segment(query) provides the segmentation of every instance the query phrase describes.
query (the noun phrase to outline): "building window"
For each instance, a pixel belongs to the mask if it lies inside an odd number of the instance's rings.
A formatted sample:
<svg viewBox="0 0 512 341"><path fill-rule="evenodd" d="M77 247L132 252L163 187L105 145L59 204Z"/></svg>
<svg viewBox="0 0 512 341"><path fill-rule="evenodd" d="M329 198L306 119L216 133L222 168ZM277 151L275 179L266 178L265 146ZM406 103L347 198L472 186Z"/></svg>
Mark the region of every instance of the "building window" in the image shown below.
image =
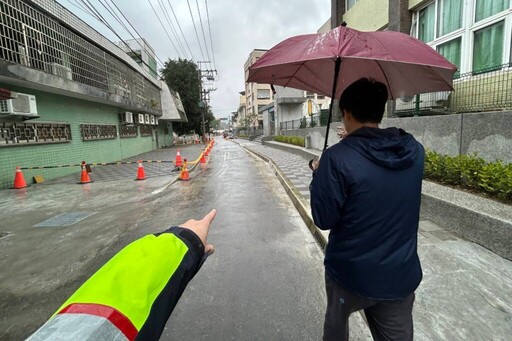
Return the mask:
<svg viewBox="0 0 512 341"><path fill-rule="evenodd" d="M512 30L512 11L508 10L512 5L509 0L435 0L428 3L414 12L411 34L429 45L458 67L460 71L454 75L471 72L478 73L495 70L512 61L512 41L509 35Z"/></svg>
<svg viewBox="0 0 512 341"><path fill-rule="evenodd" d="M475 19L475 23L489 17L502 11L503 11L509 7L509 0L476 0Z"/></svg>
<svg viewBox="0 0 512 341"><path fill-rule="evenodd" d="M348 11L357 1L358 0L346 0L346 11Z"/></svg>
<svg viewBox="0 0 512 341"><path fill-rule="evenodd" d="M437 51L452 63L458 66L461 65L461 43L462 39L460 37L437 46ZM457 77L460 73L458 70L454 77Z"/></svg>
<svg viewBox="0 0 512 341"><path fill-rule="evenodd" d="M440 37L461 28L462 27L463 13L463 0L442 0L438 5L438 28L436 36Z"/></svg>
<svg viewBox="0 0 512 341"><path fill-rule="evenodd" d="M22 123L0 122L0 146L13 145L52 143L67 142L71 141L71 129L69 124L63 123L47 123L43 122L31 123Z"/></svg>
<svg viewBox="0 0 512 341"><path fill-rule="evenodd" d="M120 137L123 138L137 137L138 133L137 132L137 126L124 125L120 125Z"/></svg>
<svg viewBox="0 0 512 341"><path fill-rule="evenodd" d="M504 21L502 21L480 30L474 32L473 63L473 72L477 72L495 70L500 68L503 62L502 60L504 40Z"/></svg>
<svg viewBox="0 0 512 341"><path fill-rule="evenodd" d="M139 125L140 135L143 136L152 136L153 134L153 127L148 125L141 125L140 127Z"/></svg>
<svg viewBox="0 0 512 341"><path fill-rule="evenodd" d="M80 129L83 141L102 140L109 139L113 139L117 138L117 129L116 125L94 124L81 124Z"/></svg>
<svg viewBox="0 0 512 341"><path fill-rule="evenodd" d="M434 40L435 16L435 3L433 3L428 6L419 12L419 22L418 26L419 26L418 38L424 42L429 42Z"/></svg>
<svg viewBox="0 0 512 341"><path fill-rule="evenodd" d="M270 99L270 90L268 89L258 89L257 92L257 99L261 100L262 99Z"/></svg>

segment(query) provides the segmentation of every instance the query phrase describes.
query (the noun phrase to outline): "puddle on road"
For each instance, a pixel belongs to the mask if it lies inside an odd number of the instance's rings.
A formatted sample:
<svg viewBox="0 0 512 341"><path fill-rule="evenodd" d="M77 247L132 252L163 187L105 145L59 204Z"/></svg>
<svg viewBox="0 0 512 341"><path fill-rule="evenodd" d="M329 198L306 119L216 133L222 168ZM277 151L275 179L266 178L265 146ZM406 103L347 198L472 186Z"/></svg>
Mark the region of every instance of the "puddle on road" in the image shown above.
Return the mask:
<svg viewBox="0 0 512 341"><path fill-rule="evenodd" d="M73 212L67 213L60 214L44 221L38 224L34 225L34 227L65 227L70 226L92 215L96 214L96 212Z"/></svg>

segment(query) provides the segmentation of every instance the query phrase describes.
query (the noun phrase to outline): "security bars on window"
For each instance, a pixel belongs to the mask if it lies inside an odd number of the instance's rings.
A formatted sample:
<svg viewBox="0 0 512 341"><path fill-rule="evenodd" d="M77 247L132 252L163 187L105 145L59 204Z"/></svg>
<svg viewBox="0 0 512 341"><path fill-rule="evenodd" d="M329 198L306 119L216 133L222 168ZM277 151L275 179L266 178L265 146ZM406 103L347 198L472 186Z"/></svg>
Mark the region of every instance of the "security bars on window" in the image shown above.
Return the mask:
<svg viewBox="0 0 512 341"><path fill-rule="evenodd" d="M53 19L22 1L16 0L0 0L0 59L19 64L36 69L70 80L84 84L136 101L143 107L150 109L159 109L159 89L141 74L131 68L113 55L91 43Z"/></svg>
<svg viewBox="0 0 512 341"><path fill-rule="evenodd" d="M19 123L5 122L0 124L0 146L13 145L34 144L67 142L71 140L71 130L69 124L55 123L46 123L42 122L34 123Z"/></svg>

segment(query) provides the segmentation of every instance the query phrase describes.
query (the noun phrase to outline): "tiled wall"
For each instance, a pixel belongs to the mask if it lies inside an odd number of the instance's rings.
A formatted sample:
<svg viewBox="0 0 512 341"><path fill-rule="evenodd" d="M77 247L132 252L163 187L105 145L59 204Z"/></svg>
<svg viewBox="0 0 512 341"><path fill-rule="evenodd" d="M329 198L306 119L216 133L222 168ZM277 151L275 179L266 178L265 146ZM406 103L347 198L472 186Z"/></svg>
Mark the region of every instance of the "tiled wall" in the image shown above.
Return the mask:
<svg viewBox="0 0 512 341"><path fill-rule="evenodd" d="M72 138L71 142L51 144L33 145L0 146L0 188L7 188L12 186L16 166L26 167L51 166L66 164L77 164L84 160L88 163L115 161L158 148L154 136L130 138L122 138L118 137L114 139L82 142L80 130L80 123L115 124L118 128L119 136L119 121L118 114L121 110L116 107L44 92L10 86L0 83L0 86L23 93L36 95L37 108L40 118L31 121L42 121L65 122L71 125ZM65 168L23 171L26 182L31 182L33 175L41 175L47 180L79 171L78 167L73 168Z"/></svg>

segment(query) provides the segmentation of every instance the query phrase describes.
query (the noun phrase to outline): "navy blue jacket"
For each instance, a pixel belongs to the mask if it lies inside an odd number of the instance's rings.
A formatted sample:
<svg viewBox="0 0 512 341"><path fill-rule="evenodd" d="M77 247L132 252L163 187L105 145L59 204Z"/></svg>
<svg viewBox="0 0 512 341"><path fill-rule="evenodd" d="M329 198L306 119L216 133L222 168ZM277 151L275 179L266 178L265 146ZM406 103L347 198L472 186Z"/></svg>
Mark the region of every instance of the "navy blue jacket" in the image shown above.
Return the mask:
<svg viewBox="0 0 512 341"><path fill-rule="evenodd" d="M422 273L417 251L417 238L424 159L424 150L421 144L415 140L413 136L400 129L394 128L383 129L363 127L353 132L341 141L324 152L310 186L312 214L316 225L322 229L330 231L324 262L328 275L345 289L364 297L374 299L397 299L404 298L413 293L421 281Z"/></svg>

